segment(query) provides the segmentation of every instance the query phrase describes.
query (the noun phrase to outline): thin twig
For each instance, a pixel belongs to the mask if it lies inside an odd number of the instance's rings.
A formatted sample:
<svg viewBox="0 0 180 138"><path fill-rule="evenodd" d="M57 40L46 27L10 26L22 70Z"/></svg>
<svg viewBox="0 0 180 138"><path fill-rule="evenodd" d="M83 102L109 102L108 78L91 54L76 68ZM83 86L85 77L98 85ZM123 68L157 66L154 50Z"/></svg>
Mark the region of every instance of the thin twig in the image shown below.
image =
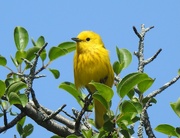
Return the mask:
<svg viewBox="0 0 180 138"><path fill-rule="evenodd" d="M172 79L172 80L168 82L158 89L154 91L145 97L146 99L146 97L151 98L155 97L158 93L159 94L173 84L178 80L180 79L180 74L177 75L177 76Z"/></svg>
<svg viewBox="0 0 180 138"><path fill-rule="evenodd" d="M7 130L17 124L17 122L23 118L26 114L23 112L22 112L17 116L10 122L4 126L2 127L0 127L0 133L1 133Z"/></svg>
<svg viewBox="0 0 180 138"><path fill-rule="evenodd" d="M63 110L64 107L65 109L66 105L65 103L64 105L54 112L52 113L42 121L46 121L53 118Z"/></svg>
<svg viewBox="0 0 180 138"><path fill-rule="evenodd" d="M88 94L85 99L84 107L83 107L78 116L76 119L75 127L75 131L78 132L81 124L81 121L82 117L86 111L89 111L88 108L92 101L92 99L93 99L91 94Z"/></svg>
<svg viewBox="0 0 180 138"><path fill-rule="evenodd" d="M136 27L133 26L133 29L136 35L138 36L139 40L138 52L134 52L135 56L136 55L138 59L138 72L144 72L144 66L146 65L155 59L160 52L161 50L158 51L155 55L150 58L146 60L144 60L144 39L146 32L147 32L151 29L155 27L154 26L146 28L144 24L142 24L141 27L141 32L139 33L136 28ZM138 128L138 138L143 138L143 126L146 128L144 129L149 131L146 131L148 136L148 137L152 136L153 132L152 129L148 129L152 127L151 126L149 119L148 114L146 110L147 110L147 109L146 105L145 107L140 115L140 124ZM138 93L139 95L139 100L141 101L143 98L143 94L139 93ZM135 90L138 92L139 91L136 87ZM148 102L147 104L149 104Z"/></svg>
<svg viewBox="0 0 180 138"><path fill-rule="evenodd" d="M162 50L163 49L160 49L154 54L155 55L150 58L144 61L144 65L148 64L154 60L159 54Z"/></svg>
<svg viewBox="0 0 180 138"><path fill-rule="evenodd" d="M151 102L150 104L151 100L151 97L146 103L144 106L144 107L141 114L140 121L140 125L138 130L138 134L139 138L142 138L142 135L141 135L143 132L142 126L143 127L144 125L146 133L149 138L156 138L156 136L155 136L151 127L151 126L148 115L147 110L150 105L151 107Z"/></svg>

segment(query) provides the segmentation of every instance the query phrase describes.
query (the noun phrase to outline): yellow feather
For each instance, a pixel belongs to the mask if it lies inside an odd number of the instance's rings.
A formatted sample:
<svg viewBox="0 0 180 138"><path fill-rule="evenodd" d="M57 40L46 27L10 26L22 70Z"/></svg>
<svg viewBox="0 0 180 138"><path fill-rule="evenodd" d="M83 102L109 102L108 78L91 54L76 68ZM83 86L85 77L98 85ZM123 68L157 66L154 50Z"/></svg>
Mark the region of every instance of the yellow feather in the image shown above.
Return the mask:
<svg viewBox="0 0 180 138"><path fill-rule="evenodd" d="M79 89L85 87L92 93L96 91L94 86L93 86L88 83L92 81L92 80L96 82L100 82L112 87L114 80L114 73L112 67L110 63L109 55L108 51L105 48L101 38L99 35L91 31L83 31L76 37L78 38L71 38L77 42L77 48L74 57L74 74L75 86ZM95 108L95 120L96 126L97 128L101 128L103 126L104 122L103 117L106 112L106 110L101 103L96 100L94 100Z"/></svg>

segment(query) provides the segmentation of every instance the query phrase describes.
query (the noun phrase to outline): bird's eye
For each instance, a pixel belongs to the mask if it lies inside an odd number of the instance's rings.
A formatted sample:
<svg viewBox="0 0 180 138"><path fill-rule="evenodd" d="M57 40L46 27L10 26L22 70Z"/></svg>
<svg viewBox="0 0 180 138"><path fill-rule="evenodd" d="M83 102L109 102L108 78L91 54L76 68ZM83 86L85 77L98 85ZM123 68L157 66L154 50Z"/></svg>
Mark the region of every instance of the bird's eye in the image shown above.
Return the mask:
<svg viewBox="0 0 180 138"><path fill-rule="evenodd" d="M90 40L89 36L87 39L86 37L86 41L90 41Z"/></svg>

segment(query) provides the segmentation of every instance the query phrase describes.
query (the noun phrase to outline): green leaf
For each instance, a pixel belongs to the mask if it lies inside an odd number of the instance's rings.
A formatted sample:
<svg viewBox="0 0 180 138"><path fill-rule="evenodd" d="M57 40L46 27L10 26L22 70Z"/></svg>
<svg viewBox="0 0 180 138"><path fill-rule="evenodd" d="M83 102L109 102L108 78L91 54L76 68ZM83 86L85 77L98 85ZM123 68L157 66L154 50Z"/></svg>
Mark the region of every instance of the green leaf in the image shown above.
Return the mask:
<svg viewBox="0 0 180 138"><path fill-rule="evenodd" d="M11 105L14 104L21 104L21 102L20 97L16 94L18 93L12 92L11 92L8 97L9 101Z"/></svg>
<svg viewBox="0 0 180 138"><path fill-rule="evenodd" d="M116 74L116 75L120 74L120 73L122 70L124 66L124 62L120 64L120 62L116 61L115 61L113 65L113 69Z"/></svg>
<svg viewBox="0 0 180 138"><path fill-rule="evenodd" d="M42 61L44 61L46 59L47 55L45 48L41 53L40 56Z"/></svg>
<svg viewBox="0 0 180 138"><path fill-rule="evenodd" d="M23 125L22 125L19 123L17 123L16 126L16 128L19 134L22 135L23 133Z"/></svg>
<svg viewBox="0 0 180 138"><path fill-rule="evenodd" d="M50 138L63 138L59 136L57 136L59 135L55 135Z"/></svg>
<svg viewBox="0 0 180 138"><path fill-rule="evenodd" d="M81 138L73 134L66 137L67 138Z"/></svg>
<svg viewBox="0 0 180 138"><path fill-rule="evenodd" d="M151 87L155 80L151 78L148 79L143 81L138 84L139 91L142 93L143 93L148 89Z"/></svg>
<svg viewBox="0 0 180 138"><path fill-rule="evenodd" d="M132 56L130 52L126 49L120 49L117 47L116 46L116 51L118 58L120 64L124 63L123 69L127 67L128 67L132 60Z"/></svg>
<svg viewBox="0 0 180 138"><path fill-rule="evenodd" d="M128 99L132 99L133 98L135 93L133 89L131 89L127 94L127 96L130 98Z"/></svg>
<svg viewBox="0 0 180 138"><path fill-rule="evenodd" d="M12 61L17 68L19 64L18 63L16 59L11 56L10 56Z"/></svg>
<svg viewBox="0 0 180 138"><path fill-rule="evenodd" d="M133 113L137 114L138 113L136 107L133 105L134 104L129 101L125 100L120 107L121 112L124 113L131 113L135 114Z"/></svg>
<svg viewBox="0 0 180 138"><path fill-rule="evenodd" d="M3 101L2 100L1 105L4 111L5 109L7 111L10 107L10 105L8 101Z"/></svg>
<svg viewBox="0 0 180 138"><path fill-rule="evenodd" d="M171 107L173 110L178 116L179 118L180 116L180 98L176 101L178 102L171 103L173 102L170 103Z"/></svg>
<svg viewBox="0 0 180 138"><path fill-rule="evenodd" d="M14 33L14 39L16 46L17 50L21 51L25 51L23 50L25 49L27 45L29 40L29 36L27 30L22 27L19 26L15 28Z"/></svg>
<svg viewBox="0 0 180 138"><path fill-rule="evenodd" d="M26 58L26 51L17 51L15 57L15 58L19 65L20 64L21 64L23 60L22 59L22 58Z"/></svg>
<svg viewBox="0 0 180 138"><path fill-rule="evenodd" d="M20 94L19 96L21 103L21 104L24 108L28 102L28 98L26 94Z"/></svg>
<svg viewBox="0 0 180 138"><path fill-rule="evenodd" d="M126 101L123 101L121 105L120 104L119 108L121 112L122 113L118 116L117 121L118 126L123 127L121 126L122 124L122 123L126 126L135 122L137 119L135 119L137 114L138 114L137 106L139 108L136 104L136 107L133 102L125 100Z"/></svg>
<svg viewBox="0 0 180 138"><path fill-rule="evenodd" d="M60 76L60 74L59 70L54 69L50 69L49 67L49 70L53 75L55 78L56 79L58 79Z"/></svg>
<svg viewBox="0 0 180 138"><path fill-rule="evenodd" d="M178 75L180 75L180 69L178 69Z"/></svg>
<svg viewBox="0 0 180 138"><path fill-rule="evenodd" d="M0 65L2 66L6 66L7 62L6 58L0 55Z"/></svg>
<svg viewBox="0 0 180 138"><path fill-rule="evenodd" d="M180 138L180 127L176 127L176 133Z"/></svg>
<svg viewBox="0 0 180 138"><path fill-rule="evenodd" d="M138 73L133 73L129 74L122 79L120 83L119 83L117 87L117 91L118 95L122 98L124 98L125 95L138 84L143 81L149 79L148 75L144 73L140 73L136 72Z"/></svg>
<svg viewBox="0 0 180 138"><path fill-rule="evenodd" d="M20 120L17 122L22 126L23 126L25 122L26 118L26 116L24 117Z"/></svg>
<svg viewBox="0 0 180 138"><path fill-rule="evenodd" d="M52 47L49 52L48 56L49 56L50 61L52 61L62 56L66 55L66 54L71 52L76 49L76 43L72 42L66 42L59 44L58 47Z"/></svg>
<svg viewBox="0 0 180 138"><path fill-rule="evenodd" d="M130 102L133 104L136 109L136 110L138 114L142 113L143 106L142 105L139 101L133 102L135 101Z"/></svg>
<svg viewBox="0 0 180 138"><path fill-rule="evenodd" d="M65 49L69 52L67 53L74 51L76 48L76 43L74 42L64 42L58 45L58 47L62 49Z"/></svg>
<svg viewBox="0 0 180 138"><path fill-rule="evenodd" d="M142 103L145 104L149 101L150 98L149 97L145 97L144 99L143 97ZM154 98L151 98L150 103L155 103L156 105L157 101L155 98Z"/></svg>
<svg viewBox="0 0 180 138"><path fill-rule="evenodd" d="M50 61L52 61L68 53L68 51L64 49L62 49L58 47L52 47L49 52L49 57Z"/></svg>
<svg viewBox="0 0 180 138"><path fill-rule="evenodd" d="M28 48L26 58L27 60L32 61L32 59L36 58L35 57L35 53L37 53L38 52L40 48L38 47L33 47L29 49Z"/></svg>
<svg viewBox="0 0 180 138"><path fill-rule="evenodd" d="M169 136L174 136L178 137L178 135L177 135L174 127L168 124L160 124L162 125L158 125L155 129L157 131L165 134Z"/></svg>
<svg viewBox="0 0 180 138"><path fill-rule="evenodd" d="M110 107L108 103L104 98L104 97L97 92L96 91L93 95L93 99L95 99L101 103L105 108L107 110L109 110Z"/></svg>
<svg viewBox="0 0 180 138"><path fill-rule="evenodd" d="M84 105L83 101L80 99L83 99L87 96L81 92L77 90L74 84L70 82L64 82L60 84L59 87L59 88L63 89L72 95L77 101L82 108Z"/></svg>
<svg viewBox="0 0 180 138"><path fill-rule="evenodd" d="M6 94L8 94L12 92L17 92L22 89L27 87L27 86L24 82L20 81L15 81L17 82L14 82L8 86L8 88L6 90Z"/></svg>
<svg viewBox="0 0 180 138"><path fill-rule="evenodd" d="M0 99L5 93L6 86L4 81L0 80Z"/></svg>
<svg viewBox="0 0 180 138"><path fill-rule="evenodd" d="M91 138L92 136L92 129L87 130L83 130L82 128L82 133L84 137L85 138Z"/></svg>
<svg viewBox="0 0 180 138"><path fill-rule="evenodd" d="M40 47L44 46L45 42L45 38L42 36L40 36L37 41L35 46L42 48Z"/></svg>
<svg viewBox="0 0 180 138"><path fill-rule="evenodd" d="M24 134L22 134L26 137L30 135L33 131L34 130L34 126L32 124L29 124L25 125L25 126L23 130Z"/></svg>
<svg viewBox="0 0 180 138"><path fill-rule="evenodd" d="M95 87L97 91L98 92L94 92L99 94L108 102L110 102L114 94L113 90L108 86L104 84L92 81L93 82L88 83L91 84L94 86L95 86Z"/></svg>

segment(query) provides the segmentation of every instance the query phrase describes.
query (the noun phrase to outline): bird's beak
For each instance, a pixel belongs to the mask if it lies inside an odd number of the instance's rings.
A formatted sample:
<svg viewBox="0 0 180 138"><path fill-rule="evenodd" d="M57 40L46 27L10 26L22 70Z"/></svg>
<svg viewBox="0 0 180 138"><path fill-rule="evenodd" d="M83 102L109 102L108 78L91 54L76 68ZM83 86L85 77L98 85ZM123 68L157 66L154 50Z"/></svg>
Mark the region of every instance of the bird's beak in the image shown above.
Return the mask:
<svg viewBox="0 0 180 138"><path fill-rule="evenodd" d="M72 40L77 42L81 42L82 40L78 38L71 38Z"/></svg>

